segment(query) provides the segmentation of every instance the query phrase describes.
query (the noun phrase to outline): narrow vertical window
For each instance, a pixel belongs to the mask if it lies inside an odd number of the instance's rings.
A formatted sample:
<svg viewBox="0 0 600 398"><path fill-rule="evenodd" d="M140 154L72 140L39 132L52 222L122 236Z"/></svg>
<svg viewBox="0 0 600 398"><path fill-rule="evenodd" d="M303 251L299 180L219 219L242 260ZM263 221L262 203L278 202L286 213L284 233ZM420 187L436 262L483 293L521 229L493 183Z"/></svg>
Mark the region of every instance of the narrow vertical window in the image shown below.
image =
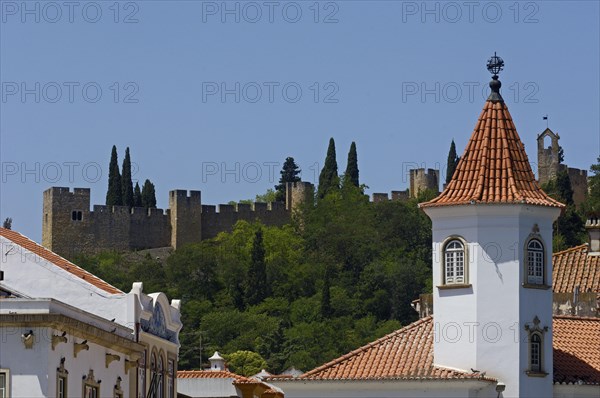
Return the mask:
<svg viewBox="0 0 600 398"><path fill-rule="evenodd" d="M533 372L542 372L541 364L541 360L542 342L541 337L538 333L534 333L531 335L530 350L530 365L531 363L530 370Z"/></svg>
<svg viewBox="0 0 600 398"><path fill-rule="evenodd" d="M466 283L465 274L465 252L463 243L458 240L452 240L445 246L444 255L444 270L445 284L461 284Z"/></svg>
<svg viewBox="0 0 600 398"><path fill-rule="evenodd" d="M57 374L56 397L59 398L67 398L68 394L67 387L67 383L68 371L64 368L65 358L61 358L60 365L57 369Z"/></svg>
<svg viewBox="0 0 600 398"><path fill-rule="evenodd" d="M542 285L544 282L544 248L541 242L536 239L532 239L527 246L527 283L532 284L538 284Z"/></svg>

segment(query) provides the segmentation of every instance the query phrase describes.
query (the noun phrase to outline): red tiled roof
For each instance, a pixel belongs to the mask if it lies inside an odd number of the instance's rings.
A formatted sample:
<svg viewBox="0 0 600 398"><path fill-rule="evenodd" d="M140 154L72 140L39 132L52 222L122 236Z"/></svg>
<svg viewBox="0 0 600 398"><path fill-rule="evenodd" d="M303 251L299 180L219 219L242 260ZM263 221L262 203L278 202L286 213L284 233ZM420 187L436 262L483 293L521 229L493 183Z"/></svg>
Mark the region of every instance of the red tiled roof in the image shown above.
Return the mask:
<svg viewBox="0 0 600 398"><path fill-rule="evenodd" d="M576 383L580 381L586 384L600 384L600 318L590 318L567 316L554 316L553 322L554 372L554 383Z"/></svg>
<svg viewBox="0 0 600 398"><path fill-rule="evenodd" d="M336 380L359 379L363 380L392 379L481 379L478 374L464 372L433 366L433 327L432 316L422 319L332 361L310 371L295 380ZM486 382L495 380L485 377Z"/></svg>
<svg viewBox="0 0 600 398"><path fill-rule="evenodd" d="M99 289L111 294L122 294L123 292L110 284L90 273L33 241L17 232L4 228L0 228L0 235L40 257L52 263L58 267L71 273Z"/></svg>
<svg viewBox="0 0 600 398"><path fill-rule="evenodd" d="M259 384L259 381L239 375L229 371L223 370L224 371L201 370L184 370L177 372L177 378L187 378L191 379L200 378L204 379L223 378L231 378L237 383L255 384Z"/></svg>
<svg viewBox="0 0 600 398"><path fill-rule="evenodd" d="M419 205L424 208L434 206L459 205L474 203L522 203L563 208L563 204L551 198L541 190L532 171L524 148L507 107L503 101L487 100L469 141L453 175L445 190L437 198Z"/></svg>
<svg viewBox="0 0 600 398"><path fill-rule="evenodd" d="M414 379L436 379L440 380L459 379L481 379L477 373L469 373L433 366L433 317L429 316L413 323L332 361L312 370L293 380L368 380L391 379L409 380ZM592 349L590 343L600 341L600 318L588 318L564 316L555 316L553 320L554 346L554 382L562 383L581 380L588 384L600 383L600 349ZM484 377L484 381L497 381L490 377Z"/></svg>
<svg viewBox="0 0 600 398"><path fill-rule="evenodd" d="M554 292L566 292L570 293L575 291L575 287L579 286L580 292L586 292L590 291L600 293L600 256L596 255L588 255L588 244L584 244L553 254L553 274L552 276Z"/></svg>

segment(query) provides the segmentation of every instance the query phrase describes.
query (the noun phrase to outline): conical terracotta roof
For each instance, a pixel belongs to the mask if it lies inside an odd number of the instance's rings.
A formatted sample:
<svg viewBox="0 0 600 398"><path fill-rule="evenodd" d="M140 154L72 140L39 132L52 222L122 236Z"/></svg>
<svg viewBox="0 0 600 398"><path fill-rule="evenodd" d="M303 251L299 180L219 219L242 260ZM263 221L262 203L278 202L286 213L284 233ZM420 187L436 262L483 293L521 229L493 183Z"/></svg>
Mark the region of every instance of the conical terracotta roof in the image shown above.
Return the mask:
<svg viewBox="0 0 600 398"><path fill-rule="evenodd" d="M421 203L420 207L459 205L479 203L490 204L501 204L520 203L563 208L563 204L549 197L540 187L532 171L524 148L507 107L499 95L488 98L470 139L451 179L446 188L439 196L428 202Z"/></svg>

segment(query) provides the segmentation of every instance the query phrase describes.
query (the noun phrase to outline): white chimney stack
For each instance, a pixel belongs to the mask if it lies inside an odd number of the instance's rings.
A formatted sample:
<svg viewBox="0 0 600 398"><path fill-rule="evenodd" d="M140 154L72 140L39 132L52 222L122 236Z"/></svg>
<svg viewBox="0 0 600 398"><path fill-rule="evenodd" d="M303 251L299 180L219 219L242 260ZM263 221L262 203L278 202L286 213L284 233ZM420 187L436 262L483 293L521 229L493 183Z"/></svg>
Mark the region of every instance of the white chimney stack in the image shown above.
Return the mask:
<svg viewBox="0 0 600 398"><path fill-rule="evenodd" d="M210 364L210 370L213 371L221 371L226 370L225 367L225 359L221 357L218 351L215 351L215 352L212 357L209 358Z"/></svg>
<svg viewBox="0 0 600 398"><path fill-rule="evenodd" d="M587 220L587 221L585 226L588 232L589 236L589 253L600 254L600 219L596 218L591 218Z"/></svg>

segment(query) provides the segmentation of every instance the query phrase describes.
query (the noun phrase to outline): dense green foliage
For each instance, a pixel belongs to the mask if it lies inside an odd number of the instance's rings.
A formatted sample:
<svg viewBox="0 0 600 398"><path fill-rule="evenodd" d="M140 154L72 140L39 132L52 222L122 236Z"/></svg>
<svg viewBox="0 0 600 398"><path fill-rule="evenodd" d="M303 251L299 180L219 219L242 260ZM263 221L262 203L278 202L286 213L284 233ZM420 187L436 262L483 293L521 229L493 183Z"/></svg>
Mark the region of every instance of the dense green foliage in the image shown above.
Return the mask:
<svg viewBox="0 0 600 398"><path fill-rule="evenodd" d="M452 140L449 152L447 161L446 178L446 185L450 182L455 171L459 161L459 157L457 156L456 147L454 140Z"/></svg>
<svg viewBox="0 0 600 398"><path fill-rule="evenodd" d="M155 186L150 180L146 179L142 188L141 193L141 198L142 206L148 208L156 208L156 203L157 203L156 199Z"/></svg>
<svg viewBox="0 0 600 398"><path fill-rule="evenodd" d="M344 175L344 184L348 183L353 185L358 188L359 184L359 174L356 145L355 142L352 142L348 155L347 166L346 171Z"/></svg>
<svg viewBox="0 0 600 398"><path fill-rule="evenodd" d="M583 208L584 210L584 214L590 217L600 218L600 157L598 157L597 162L590 167L589 188L589 193Z"/></svg>
<svg viewBox="0 0 600 398"><path fill-rule="evenodd" d="M321 199L330 192L336 190L339 186L338 166L337 165L335 145L334 139L330 137L326 158L322 169L319 176L318 194L318 198Z"/></svg>
<svg viewBox="0 0 600 398"><path fill-rule="evenodd" d="M117 150L113 144L109 166L108 187L106 198L106 206L118 206L123 204L122 199L122 190L121 175L119 170Z"/></svg>
<svg viewBox="0 0 600 398"><path fill-rule="evenodd" d="M280 172L280 177L279 184L275 186L276 200L280 202L285 202L287 182L298 182L302 179L298 176L301 172L293 157L287 157L282 168Z"/></svg>
<svg viewBox="0 0 600 398"><path fill-rule="evenodd" d="M549 195L566 205L562 213L553 224L553 251L556 252L578 245L584 242L586 237L583 216L579 210L577 209L573 200L573 191L568 173L566 168L558 172L556 179L550 181L542 187Z"/></svg>
<svg viewBox="0 0 600 398"><path fill-rule="evenodd" d="M142 207L142 196L140 187L138 182L136 182L133 193L134 206L137 207Z"/></svg>
<svg viewBox="0 0 600 398"><path fill-rule="evenodd" d="M251 376L257 374L263 369L267 367L266 361L257 353L251 351L244 350L240 351L237 351L231 354L225 356L229 369L233 372L245 376Z"/></svg>
<svg viewBox="0 0 600 398"><path fill-rule="evenodd" d="M122 167L121 183L122 187L122 204L125 206L133 207L135 202L134 201L134 194L131 170L131 165L130 152L127 146Z"/></svg>
<svg viewBox="0 0 600 398"><path fill-rule="evenodd" d="M181 298L184 328L180 336L182 344L179 365L180 369L199 368L206 365L208 358L216 349L226 355L241 351L251 351L265 358L269 372L279 372L291 366L308 370L415 320L418 315L409 304L422 293L430 291L431 232L429 219L416 206L418 200L370 203L359 187L345 186L328 194L314 207L307 207L301 213L301 222L283 227L271 227L239 221L231 233L221 233L214 239L182 247L171 254L164 265L148 256L137 260L111 253L77 259L81 265L125 291L130 291L132 281L143 280L145 292L164 291L172 298ZM263 286L261 298L249 294L250 285Z"/></svg>

